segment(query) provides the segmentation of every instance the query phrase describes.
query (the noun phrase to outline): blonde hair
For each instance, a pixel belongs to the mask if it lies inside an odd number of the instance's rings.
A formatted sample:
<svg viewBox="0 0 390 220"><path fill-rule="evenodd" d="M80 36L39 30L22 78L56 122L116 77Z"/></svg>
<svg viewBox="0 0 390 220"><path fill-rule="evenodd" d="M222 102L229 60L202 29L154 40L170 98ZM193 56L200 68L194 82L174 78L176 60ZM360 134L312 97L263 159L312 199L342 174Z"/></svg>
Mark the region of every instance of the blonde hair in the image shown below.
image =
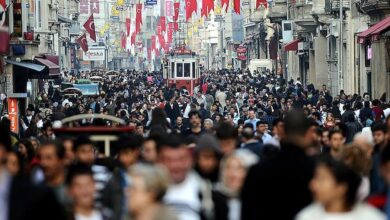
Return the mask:
<svg viewBox="0 0 390 220"><path fill-rule="evenodd" d="M128 175L133 176L137 176L143 178L146 188L147 191L154 193L156 201L161 201L165 194L170 183L170 179L168 173L166 169L160 165L148 164L137 164L130 168ZM131 183L131 178L130 181Z"/></svg>

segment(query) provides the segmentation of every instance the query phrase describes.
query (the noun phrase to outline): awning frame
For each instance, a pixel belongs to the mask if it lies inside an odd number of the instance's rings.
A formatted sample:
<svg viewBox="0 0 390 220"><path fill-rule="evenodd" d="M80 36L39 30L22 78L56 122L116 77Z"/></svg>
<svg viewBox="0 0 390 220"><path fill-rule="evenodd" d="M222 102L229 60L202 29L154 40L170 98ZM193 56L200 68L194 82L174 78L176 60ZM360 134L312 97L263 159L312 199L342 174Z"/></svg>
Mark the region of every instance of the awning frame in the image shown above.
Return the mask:
<svg viewBox="0 0 390 220"><path fill-rule="evenodd" d="M298 43L302 40L298 39L296 39L294 40L289 42L284 45L283 46L283 50L286 51L297 51L298 49Z"/></svg>

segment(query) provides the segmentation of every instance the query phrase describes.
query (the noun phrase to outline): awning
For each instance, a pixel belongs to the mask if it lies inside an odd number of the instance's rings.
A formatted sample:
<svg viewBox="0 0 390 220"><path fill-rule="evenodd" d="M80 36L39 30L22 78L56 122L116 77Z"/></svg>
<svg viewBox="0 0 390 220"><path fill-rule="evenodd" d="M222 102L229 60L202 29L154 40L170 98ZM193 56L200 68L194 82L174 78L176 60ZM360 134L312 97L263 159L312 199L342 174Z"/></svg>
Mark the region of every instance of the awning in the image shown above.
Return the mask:
<svg viewBox="0 0 390 220"><path fill-rule="evenodd" d="M379 39L381 33L385 31L390 28L390 16L370 27L366 30L358 34L358 43L362 44L363 43L369 38L374 41Z"/></svg>
<svg viewBox="0 0 390 220"><path fill-rule="evenodd" d="M25 62L21 62L10 60L6 60L6 64L7 63L24 68L29 69L34 71L39 72L43 71L45 68L45 66L40 65L32 63Z"/></svg>
<svg viewBox="0 0 390 220"><path fill-rule="evenodd" d="M14 65L13 72L15 74L21 74L17 76L18 79L22 78L29 79L44 79L48 78L48 77L45 70L46 67L42 65L37 64L24 61L20 62L12 60L5 60L6 63Z"/></svg>
<svg viewBox="0 0 390 220"><path fill-rule="evenodd" d="M300 39L296 39L284 45L283 48L284 51L297 51L298 49L298 44L300 41Z"/></svg>
<svg viewBox="0 0 390 220"><path fill-rule="evenodd" d="M55 76L61 75L60 74L60 67L49 60L47 59L40 58L36 58L33 60L45 66L48 70L48 72L50 77Z"/></svg>

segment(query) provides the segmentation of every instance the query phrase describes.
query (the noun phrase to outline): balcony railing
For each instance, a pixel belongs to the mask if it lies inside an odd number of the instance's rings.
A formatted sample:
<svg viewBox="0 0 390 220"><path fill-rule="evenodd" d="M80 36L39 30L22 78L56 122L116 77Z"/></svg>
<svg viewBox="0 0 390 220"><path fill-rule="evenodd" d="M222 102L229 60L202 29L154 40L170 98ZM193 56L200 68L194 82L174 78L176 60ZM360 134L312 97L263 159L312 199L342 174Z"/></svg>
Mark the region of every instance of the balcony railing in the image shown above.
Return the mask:
<svg viewBox="0 0 390 220"><path fill-rule="evenodd" d="M355 2L358 7L364 12L369 14L372 13L377 13L384 10L390 11L390 2L387 0L356 0Z"/></svg>
<svg viewBox="0 0 390 220"><path fill-rule="evenodd" d="M326 13L335 13L339 12L340 8L340 4L342 4L343 11L344 10L348 10L350 9L350 5L349 0L325 0L325 9Z"/></svg>

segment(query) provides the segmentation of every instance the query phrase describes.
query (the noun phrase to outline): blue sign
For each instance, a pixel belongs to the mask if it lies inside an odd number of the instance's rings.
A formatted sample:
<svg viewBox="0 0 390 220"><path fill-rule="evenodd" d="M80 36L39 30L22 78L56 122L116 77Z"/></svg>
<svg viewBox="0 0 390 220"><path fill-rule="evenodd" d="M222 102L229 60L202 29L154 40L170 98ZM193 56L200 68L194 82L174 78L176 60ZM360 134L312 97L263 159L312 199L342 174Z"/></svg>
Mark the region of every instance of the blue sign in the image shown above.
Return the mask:
<svg viewBox="0 0 390 220"><path fill-rule="evenodd" d="M119 21L119 16L110 16L112 20L117 21Z"/></svg>
<svg viewBox="0 0 390 220"><path fill-rule="evenodd" d="M146 0L145 3L145 5L157 5L157 0Z"/></svg>
<svg viewBox="0 0 390 220"><path fill-rule="evenodd" d="M97 84L73 84L73 87L78 89L81 90L82 94L82 95L86 96L93 95L99 95L99 91L98 86Z"/></svg>

